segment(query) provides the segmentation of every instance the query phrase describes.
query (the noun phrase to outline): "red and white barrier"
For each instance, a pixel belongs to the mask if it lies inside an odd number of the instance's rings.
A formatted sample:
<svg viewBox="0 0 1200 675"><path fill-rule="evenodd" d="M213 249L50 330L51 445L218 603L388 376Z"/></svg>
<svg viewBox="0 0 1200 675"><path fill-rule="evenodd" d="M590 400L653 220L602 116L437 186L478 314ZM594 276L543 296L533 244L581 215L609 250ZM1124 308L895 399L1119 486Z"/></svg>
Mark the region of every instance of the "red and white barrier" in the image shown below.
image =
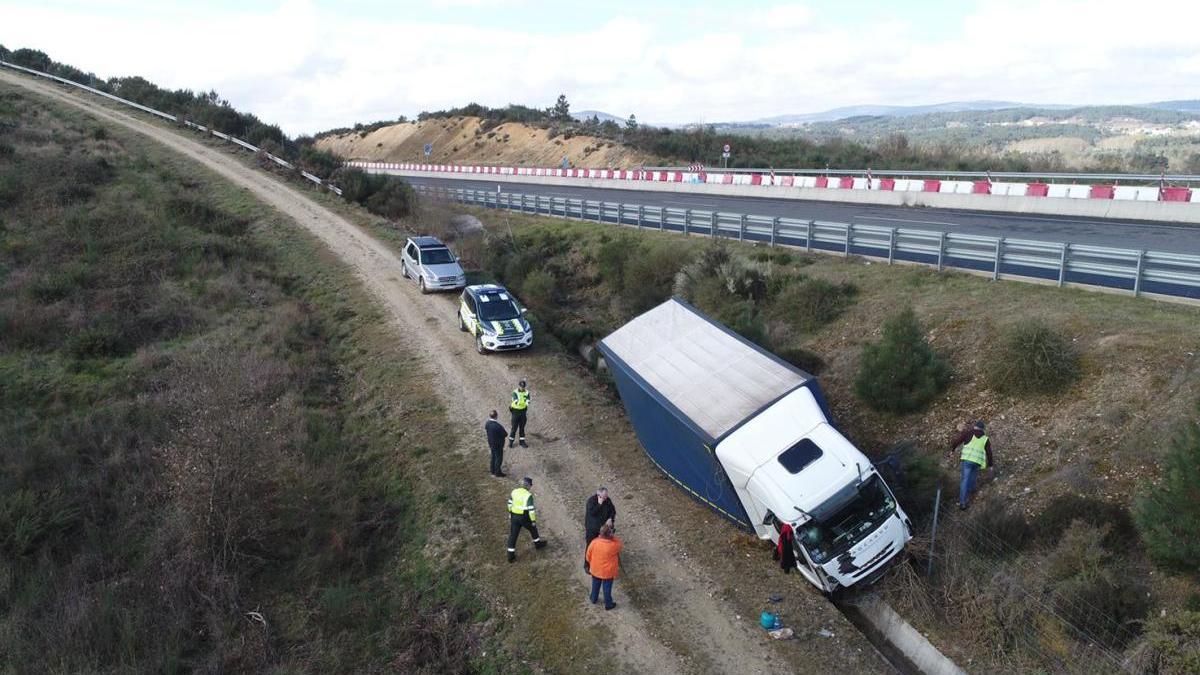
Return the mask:
<svg viewBox="0 0 1200 675"><path fill-rule="evenodd" d="M1126 201L1155 201L1200 203L1200 189L1170 186L1126 186L1107 184L1096 185L1029 183L981 180L951 180L853 177L849 176L803 176L692 171L674 171L631 169L595 169L532 167L463 166L436 164L351 161L348 166L370 170L479 174L520 175L614 181L640 181L762 186L781 188L931 192L946 194L962 194Z"/></svg>

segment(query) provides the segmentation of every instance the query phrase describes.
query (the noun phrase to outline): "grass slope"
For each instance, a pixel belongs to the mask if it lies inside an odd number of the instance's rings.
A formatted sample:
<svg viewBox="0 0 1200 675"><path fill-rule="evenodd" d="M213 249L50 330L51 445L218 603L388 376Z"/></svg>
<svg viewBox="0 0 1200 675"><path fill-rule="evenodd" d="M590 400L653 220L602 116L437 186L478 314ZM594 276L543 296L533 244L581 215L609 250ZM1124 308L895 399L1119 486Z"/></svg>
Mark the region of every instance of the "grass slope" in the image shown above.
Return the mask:
<svg viewBox="0 0 1200 675"><path fill-rule="evenodd" d="M491 608L463 581L461 570L426 555L427 531L435 501L412 477L418 452L406 436L418 428L425 443L449 442L444 411L414 394L425 386L420 369L396 344L377 307L362 294L349 273L286 220L234 187L143 139L3 87L0 93L0 512L0 668L7 672L184 671L362 671L447 672L523 670Z"/></svg>

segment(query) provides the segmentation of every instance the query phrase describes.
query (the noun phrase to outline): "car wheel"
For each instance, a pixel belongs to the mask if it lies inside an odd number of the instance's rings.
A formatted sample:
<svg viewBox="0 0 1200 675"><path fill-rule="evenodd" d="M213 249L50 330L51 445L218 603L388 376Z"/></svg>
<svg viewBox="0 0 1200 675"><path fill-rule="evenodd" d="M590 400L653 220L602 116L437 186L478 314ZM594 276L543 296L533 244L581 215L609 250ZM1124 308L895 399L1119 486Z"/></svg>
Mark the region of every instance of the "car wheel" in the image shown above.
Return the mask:
<svg viewBox="0 0 1200 675"><path fill-rule="evenodd" d="M403 278L407 279L410 278L408 271L407 264L406 264L402 262L402 274Z"/></svg>
<svg viewBox="0 0 1200 675"><path fill-rule="evenodd" d="M419 279L419 284L420 292L424 294L430 293L426 286L424 278L423 277Z"/></svg>
<svg viewBox="0 0 1200 675"><path fill-rule="evenodd" d="M487 354L487 350L483 344L481 335L476 337L476 349L479 354L485 355Z"/></svg>
<svg viewBox="0 0 1200 675"><path fill-rule="evenodd" d="M459 320L459 330L463 332L467 332L467 327L463 318L462 317L461 312L458 316Z"/></svg>

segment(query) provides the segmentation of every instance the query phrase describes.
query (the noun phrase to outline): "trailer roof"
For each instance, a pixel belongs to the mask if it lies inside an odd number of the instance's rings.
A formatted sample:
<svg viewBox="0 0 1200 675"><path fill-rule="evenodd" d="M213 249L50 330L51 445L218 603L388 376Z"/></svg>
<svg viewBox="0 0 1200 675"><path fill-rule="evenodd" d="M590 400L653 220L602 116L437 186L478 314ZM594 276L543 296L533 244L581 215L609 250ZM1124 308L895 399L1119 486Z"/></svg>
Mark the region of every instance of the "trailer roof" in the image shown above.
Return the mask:
<svg viewBox="0 0 1200 675"><path fill-rule="evenodd" d="M810 376L734 333L681 300L673 298L630 321L601 342L606 351L622 361L660 396L678 409L715 442L753 414L809 380Z"/></svg>

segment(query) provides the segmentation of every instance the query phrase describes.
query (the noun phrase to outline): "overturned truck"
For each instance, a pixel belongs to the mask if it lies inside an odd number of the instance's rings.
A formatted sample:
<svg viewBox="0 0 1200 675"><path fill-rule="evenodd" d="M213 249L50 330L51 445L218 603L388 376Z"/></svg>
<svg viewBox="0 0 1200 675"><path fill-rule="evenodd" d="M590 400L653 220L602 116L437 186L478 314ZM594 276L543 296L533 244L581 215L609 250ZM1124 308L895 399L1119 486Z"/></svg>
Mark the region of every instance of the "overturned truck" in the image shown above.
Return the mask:
<svg viewBox="0 0 1200 675"><path fill-rule="evenodd" d="M793 528L798 570L816 587L826 592L874 581L900 555L913 532L910 521L871 462L835 428L816 379L733 332L679 299L672 299L634 319L602 340L599 345L641 444L653 462L688 493L746 531L776 542L785 523Z"/></svg>

